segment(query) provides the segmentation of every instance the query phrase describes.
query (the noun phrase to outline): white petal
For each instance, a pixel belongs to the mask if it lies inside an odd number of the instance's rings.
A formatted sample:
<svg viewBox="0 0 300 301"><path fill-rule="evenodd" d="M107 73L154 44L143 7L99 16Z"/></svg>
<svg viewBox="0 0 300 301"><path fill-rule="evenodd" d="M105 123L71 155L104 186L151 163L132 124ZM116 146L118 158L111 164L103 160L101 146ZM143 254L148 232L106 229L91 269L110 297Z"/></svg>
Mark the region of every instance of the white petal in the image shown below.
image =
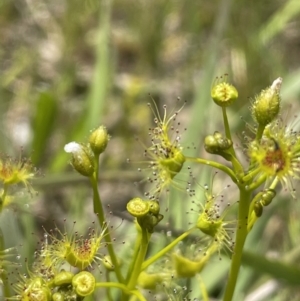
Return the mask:
<svg viewBox="0 0 300 301"><path fill-rule="evenodd" d="M279 91L281 87L282 82L282 78L280 77L275 80L273 82L271 86L271 89L276 90L276 92L280 92Z"/></svg>
<svg viewBox="0 0 300 301"><path fill-rule="evenodd" d="M71 142L67 144L64 147L64 151L68 153L72 153L75 154L82 151L82 146L76 142Z"/></svg>

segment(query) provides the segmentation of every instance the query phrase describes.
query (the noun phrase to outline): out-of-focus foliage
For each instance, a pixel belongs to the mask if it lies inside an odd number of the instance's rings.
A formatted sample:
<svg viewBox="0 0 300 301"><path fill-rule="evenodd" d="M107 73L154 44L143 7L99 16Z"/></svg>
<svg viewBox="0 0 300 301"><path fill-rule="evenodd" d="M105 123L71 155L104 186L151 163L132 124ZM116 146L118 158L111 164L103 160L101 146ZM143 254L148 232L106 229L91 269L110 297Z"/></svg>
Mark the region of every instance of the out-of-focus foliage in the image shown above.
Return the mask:
<svg viewBox="0 0 300 301"><path fill-rule="evenodd" d="M91 213L90 194L85 182L69 173L68 158L63 152L63 146L70 141L87 139L87 131L101 124L106 125L112 138L101 162L102 194L116 214L123 214L127 200L140 193L132 183L140 179L134 172L136 166L126 165L126 158L142 154L143 148L133 139L137 134L143 142L147 139L147 130L154 117L146 104L151 101L150 93L159 106L166 103L170 107L176 107L177 97L189 101L181 118L187 129L185 140L189 146L194 145L198 153L203 153L203 135L212 133L220 128L221 114L211 107L210 90L214 77L228 72L239 91L239 99L229 111L230 120L237 134L234 142L243 145L239 138L246 125L239 120L240 115L249 120L246 109L254 92L258 92L280 75L283 79L282 99L284 103L292 103L291 115L299 110L300 86L300 68L299 64L300 42L300 2L296 0L257 1L153 0L149 1L113 0L0 0L0 87L1 153L18 154L21 146L45 175L35 186L40 192L38 199L30 202L30 208L20 221L22 229L29 229L27 233L20 232L10 244L19 244L32 232L40 232L40 223L47 225L54 216L58 220L67 217L71 220L76 219L80 225L82 218ZM266 237L260 244L263 255L270 251L280 260L295 249L300 228L299 222L290 211L300 210L299 206L295 209L295 201L281 200L265 225L252 234L254 242ZM241 275L237 300L275 300L271 295L263 299L244 297L253 290L265 284L270 280L254 276L253 269L245 269ZM222 281L213 274L223 276L217 262L211 266L205 281L210 294L218 296ZM189 204L179 199L176 204L178 215L169 218L178 229L189 221L180 213L187 211ZM289 286L282 283L286 290L280 290L278 300L291 300L286 297ZM206 183L208 175L203 172L198 182ZM294 300L299 300L300 291L293 288ZM24 253L34 249L33 243L24 247ZM8 221L3 220L4 226L9 227ZM255 269L255 261L250 265ZM273 291L280 289L278 284Z"/></svg>

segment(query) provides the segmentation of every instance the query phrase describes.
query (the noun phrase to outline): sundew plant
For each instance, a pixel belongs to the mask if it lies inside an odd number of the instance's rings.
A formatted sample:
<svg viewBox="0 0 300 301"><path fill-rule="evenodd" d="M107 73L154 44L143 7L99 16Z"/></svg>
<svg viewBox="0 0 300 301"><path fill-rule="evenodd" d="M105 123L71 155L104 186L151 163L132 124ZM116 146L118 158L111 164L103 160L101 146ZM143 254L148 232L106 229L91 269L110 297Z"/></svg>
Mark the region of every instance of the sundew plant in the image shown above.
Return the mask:
<svg viewBox="0 0 300 301"><path fill-rule="evenodd" d="M99 178L101 174L100 157L112 139L107 128L102 125L91 132L86 143L72 141L65 145L64 149L70 156L73 169L88 180L93 197L93 208L95 220L84 234L77 233L75 223L70 231L66 225L63 230L56 226L52 229L43 228L43 234L34 254L25 261L15 260L19 248L6 248L2 240L0 255L0 271L3 300L42 301L118 300L122 301L169 300L211 300L202 278L202 271L210 268L209 263L229 259L231 264L222 282L224 290L220 294L220 300L231 301L238 283L245 242L259 220L266 218L265 207L273 205L282 189L289 193L291 203L297 199L296 183L299 178L300 166L300 133L296 130L297 120L289 125L289 113L282 112L280 93L282 79L278 78L251 100L250 111L252 122L248 125L242 143L234 143L226 108L238 100L238 89L227 82L227 75L216 79L211 88L211 99L223 115L223 127L207 135L201 145L213 160L188 155L183 145L177 117L184 107L169 112L166 105L159 109L154 101L148 105L154 116L154 123L149 129L149 141L140 143L144 149L143 160L132 159L128 161L138 165L138 172L145 173L146 190L143 195L137 195L128 201L126 207L129 222L122 222L115 225L111 216L115 213L104 205L99 187ZM35 192L29 181L38 175L30 160L22 158L15 160L9 157L2 157L0 161L1 197L0 212L16 203L20 192L24 190ZM195 218L179 233L165 232L173 209L171 187L179 190L186 205L186 212ZM214 174L217 169L218 176L211 176L210 184L200 185L196 174L191 170L194 165L211 167ZM124 243L114 237L123 226L131 231L125 231L124 241L128 252L119 252ZM214 180L219 177L227 183L221 191L214 191ZM198 286L197 290L191 284L192 279ZM230 189L230 197L225 193Z"/></svg>

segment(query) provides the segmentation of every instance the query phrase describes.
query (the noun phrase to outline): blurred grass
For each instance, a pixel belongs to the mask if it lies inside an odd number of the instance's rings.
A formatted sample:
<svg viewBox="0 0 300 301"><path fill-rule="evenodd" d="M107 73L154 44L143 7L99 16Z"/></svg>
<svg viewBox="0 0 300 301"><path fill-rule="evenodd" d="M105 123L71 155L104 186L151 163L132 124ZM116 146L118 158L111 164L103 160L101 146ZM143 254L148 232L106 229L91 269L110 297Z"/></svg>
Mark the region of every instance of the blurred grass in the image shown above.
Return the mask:
<svg viewBox="0 0 300 301"><path fill-rule="evenodd" d="M229 72L229 77L239 89L240 99L228 112L232 119L232 131L240 134L246 126L238 120L240 115L250 121L247 109L250 104L249 99L279 76L283 77L282 95L284 104L292 103L294 112L299 110L300 80L299 66L300 34L299 2L295 0L285 1L281 0L258 2L223 0L213 2L188 0L184 1L156 0L149 1L117 0L113 1L79 0L49 1L13 1L1 0L0 5L0 61L1 79L0 83L1 153L19 154L21 145L46 176L40 180L40 195L30 202L31 213L19 221L21 228L39 233L41 224L51 224L54 215L56 220L65 218L80 220L91 214L90 193L84 180L74 176L68 164L68 158L63 151L63 145L72 140L85 141L91 129L102 123L106 124L112 136L110 144L101 162L103 200L112 205L115 211L122 211L126 202L129 198L143 193L143 184L139 190L133 186L132 166L124 164L127 157L142 157L142 151L135 141L134 136L139 135L142 141L147 141L147 130L153 118L146 105L150 100L147 93L151 93L158 105L167 104L169 108L175 108L177 96L189 102L181 116L188 130L184 135L184 146L195 145L197 154L211 158L203 152L202 142L204 136L222 128L221 114L210 101L210 87L215 77ZM187 197L175 191L170 194L171 211L170 228L179 230L187 226L190 217L181 213L189 210L190 202ZM226 270L215 262L203 277L211 295L218 296L222 289ZM266 252L273 249L273 240L278 242L276 252L286 253L285 244L292 250L300 234L285 227L264 246ZM246 295L257 282L250 274L241 281L240 293ZM273 229L267 224L257 226L255 239L250 241L254 246L261 238L260 234L268 235ZM282 206L279 211L272 211L272 216L287 222L290 208ZM203 185L210 180L211 172L207 169L201 168L196 181ZM22 232L18 234L18 240L30 235ZM32 244L24 253L31 251L36 247ZM63 187L52 183L68 183ZM252 264L255 271L255 259Z"/></svg>

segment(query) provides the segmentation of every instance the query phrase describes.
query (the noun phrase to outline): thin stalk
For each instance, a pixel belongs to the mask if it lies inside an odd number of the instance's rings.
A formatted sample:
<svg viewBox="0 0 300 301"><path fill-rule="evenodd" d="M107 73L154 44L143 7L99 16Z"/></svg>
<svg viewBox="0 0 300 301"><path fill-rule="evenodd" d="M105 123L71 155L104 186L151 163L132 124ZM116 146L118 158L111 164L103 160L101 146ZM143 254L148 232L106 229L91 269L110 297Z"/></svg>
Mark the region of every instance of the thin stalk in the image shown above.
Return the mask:
<svg viewBox="0 0 300 301"><path fill-rule="evenodd" d="M262 137L265 127L264 125L259 124L257 129L256 136L255 140L260 141Z"/></svg>
<svg viewBox="0 0 300 301"><path fill-rule="evenodd" d="M10 297L10 286L8 282L8 279L6 270L2 269L4 270L0 273L0 277L1 279L3 284L2 287L3 293L5 297ZM3 190L3 192L1 196L1 209L0 213L2 210L2 206L5 200L5 198L7 194L8 189L8 185L6 184L5 184ZM5 249L5 245L3 233L1 227L0 230L0 252L4 251Z"/></svg>
<svg viewBox="0 0 300 301"><path fill-rule="evenodd" d="M164 248L158 252L153 256L147 260L142 264L142 269L140 270L144 270L150 265L164 255L174 247L175 247L177 243L178 243L188 236L191 233L198 228L194 227L185 232L174 240L168 245Z"/></svg>
<svg viewBox="0 0 300 301"><path fill-rule="evenodd" d="M146 229L142 228L142 238L140 248L137 256L135 262L134 267L131 274L127 285L128 289L132 290L136 285L137 280L140 273L142 269L142 265L145 259L145 258L148 248L149 243L150 235Z"/></svg>
<svg viewBox="0 0 300 301"><path fill-rule="evenodd" d="M235 184L236 182L237 184L238 180L233 170L226 166L217 162L204 159L200 158L192 157L185 157L186 161L194 162L205 165L214 167L226 173L232 179Z"/></svg>
<svg viewBox="0 0 300 301"><path fill-rule="evenodd" d="M247 186L247 190L249 191L253 191L254 190L264 183L266 181L267 177L266 175L264 175L260 176L257 180L258 181L256 181L251 184Z"/></svg>
<svg viewBox="0 0 300 301"><path fill-rule="evenodd" d="M134 268L134 267L138 254L142 241L142 233L139 229L137 232L138 232L135 244L133 255L131 259L131 263L128 269L128 271L126 277L126 283L128 283L129 279L130 276Z"/></svg>
<svg viewBox="0 0 300 301"><path fill-rule="evenodd" d="M231 154L231 162L234 169L237 173L243 173L243 168L239 161L237 159L235 151L232 145L229 150ZM226 138L230 139L232 141L231 133L230 129L227 115L226 111L226 107L222 107L222 109L223 121L225 130Z"/></svg>
<svg viewBox="0 0 300 301"><path fill-rule="evenodd" d="M222 112L224 125L226 137L231 140L232 140L229 124L226 111L226 107L222 107ZM233 152L234 154L234 149Z"/></svg>
<svg viewBox="0 0 300 301"><path fill-rule="evenodd" d="M238 224L236 236L236 240L235 247L233 252L231 264L231 268L229 274L229 278L226 287L224 296L223 301L231 301L233 296L240 267L241 263L241 259L245 241L248 233L247 229L247 225L249 208L251 200L251 191L244 190L244 187L239 187L240 191L240 197L238 215Z"/></svg>
<svg viewBox="0 0 300 301"><path fill-rule="evenodd" d="M243 182L251 182L254 178L261 170L259 168L255 168L257 169L252 170L242 178Z"/></svg>
<svg viewBox="0 0 300 301"><path fill-rule="evenodd" d="M94 177L90 177L91 184L93 189L93 197L94 213L97 215L99 223L101 227L105 227L104 234L104 238L107 243L107 248L112 262L114 266L115 272L118 279L121 283L124 283L124 279L121 273L117 258L116 256L113 248L111 236L107 226L107 223L105 219L104 212L100 196L98 189L97 181Z"/></svg>

